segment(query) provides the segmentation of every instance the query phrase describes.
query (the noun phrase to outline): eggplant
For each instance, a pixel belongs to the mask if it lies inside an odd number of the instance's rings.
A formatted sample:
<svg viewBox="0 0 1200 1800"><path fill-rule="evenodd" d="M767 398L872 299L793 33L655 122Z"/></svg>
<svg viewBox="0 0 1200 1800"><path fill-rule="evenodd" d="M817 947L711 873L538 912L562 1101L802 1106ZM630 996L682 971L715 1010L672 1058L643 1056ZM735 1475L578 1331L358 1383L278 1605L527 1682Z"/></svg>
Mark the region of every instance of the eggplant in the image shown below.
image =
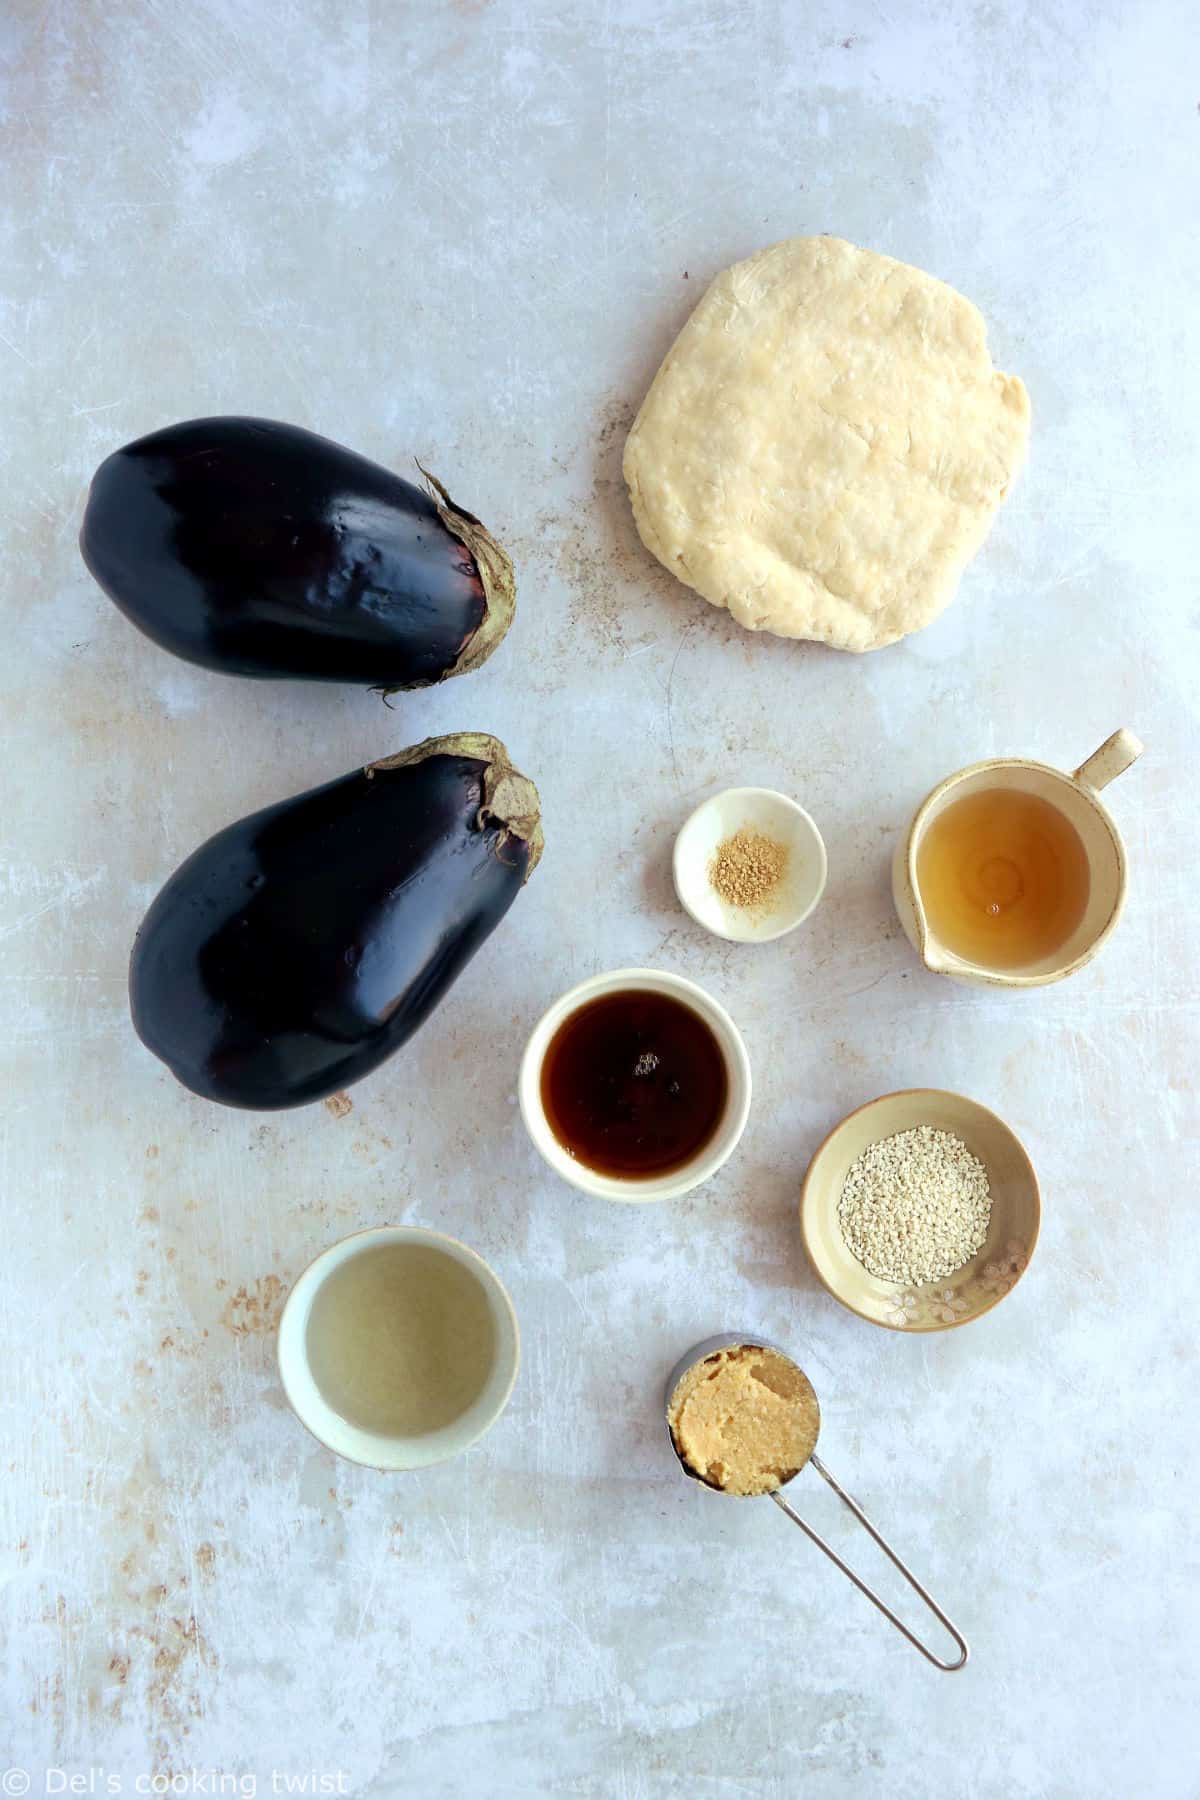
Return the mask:
<svg viewBox="0 0 1200 1800"><path fill-rule="evenodd" d="M91 483L80 536L80 551L91 574L126 616L161 647L207 668L243 676L356 682L389 692L429 685L480 666L506 634L514 613L515 590L511 560L477 518L452 502L443 485L422 469L428 492L337 443L292 425L249 417L217 417L176 424L125 445L102 462Z"/></svg>
<svg viewBox="0 0 1200 1800"><path fill-rule="evenodd" d="M418 1029L508 910L540 857L543 842L536 787L513 767L502 742L484 733L465 733L433 739L232 823L204 843L172 875L151 905L133 943L130 970L130 1009L137 1034L185 1086L205 1097L235 1107L270 1110L306 1104L351 1084L375 1069Z"/></svg>

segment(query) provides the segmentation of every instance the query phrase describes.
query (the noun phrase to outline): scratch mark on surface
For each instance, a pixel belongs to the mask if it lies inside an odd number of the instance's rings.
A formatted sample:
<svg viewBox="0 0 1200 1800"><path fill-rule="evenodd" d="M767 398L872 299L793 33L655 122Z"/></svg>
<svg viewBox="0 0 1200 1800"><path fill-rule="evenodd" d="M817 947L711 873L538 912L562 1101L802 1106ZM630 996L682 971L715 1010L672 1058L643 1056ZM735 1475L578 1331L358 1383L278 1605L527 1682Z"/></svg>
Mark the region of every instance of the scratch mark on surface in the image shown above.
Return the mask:
<svg viewBox="0 0 1200 1800"><path fill-rule="evenodd" d="M20 348L0 332L0 341L31 369L37 366Z"/></svg>
<svg viewBox="0 0 1200 1800"><path fill-rule="evenodd" d="M871 981L857 988L850 990L845 994L837 997L833 1004L840 1006L844 1001L870 991L890 976L894 971L886 970Z"/></svg>
<svg viewBox="0 0 1200 1800"><path fill-rule="evenodd" d="M667 685L665 705L669 744L673 771L677 787L679 784L680 776L676 754L673 727L672 704L673 686L680 657L689 635L699 620L694 618L686 626L682 634L673 659Z"/></svg>
<svg viewBox="0 0 1200 1800"><path fill-rule="evenodd" d="M103 871L97 871L82 881L66 885L53 897L0 929L0 942L18 933L47 913L69 906L77 899L97 886L102 878Z"/></svg>

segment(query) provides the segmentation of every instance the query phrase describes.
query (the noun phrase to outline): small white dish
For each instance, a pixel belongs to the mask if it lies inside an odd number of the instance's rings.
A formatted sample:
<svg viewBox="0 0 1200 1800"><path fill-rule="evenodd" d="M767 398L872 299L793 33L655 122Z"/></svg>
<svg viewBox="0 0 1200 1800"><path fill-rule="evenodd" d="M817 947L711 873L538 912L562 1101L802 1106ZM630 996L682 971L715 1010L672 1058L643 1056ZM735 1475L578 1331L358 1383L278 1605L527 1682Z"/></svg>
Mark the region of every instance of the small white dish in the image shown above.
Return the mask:
<svg viewBox="0 0 1200 1800"><path fill-rule="evenodd" d="M277 1339L278 1366L286 1398L303 1426L323 1445L345 1460L383 1471L417 1470L458 1456L490 1429L504 1411L513 1390L519 1364L519 1331L513 1303L498 1276L478 1254L452 1237L420 1227L387 1226L359 1231L331 1245L306 1267L291 1290L281 1316ZM432 1250L469 1272L484 1294L493 1329L490 1366L481 1390L463 1413L438 1429L408 1436L364 1429L331 1407L314 1378L310 1360L309 1331L314 1301L328 1277L350 1260L396 1244Z"/></svg>
<svg viewBox="0 0 1200 1800"><path fill-rule="evenodd" d="M827 854L818 828L805 810L784 794L766 788L742 787L722 791L701 804L686 821L674 841L673 870L676 893L683 908L697 923L723 939L741 942L767 942L787 934L810 916L823 894L827 877ZM711 863L720 845L743 828L760 833L787 847L788 858L785 874L776 891L759 907L729 906L716 892L710 878Z"/></svg>
<svg viewBox="0 0 1200 1800"><path fill-rule="evenodd" d="M749 1058L739 1030L727 1012L698 985L674 974L631 967L590 978L567 992L547 1010L532 1031L522 1058L518 1082L518 1097L524 1124L535 1147L555 1172L581 1191L616 1202L637 1203L676 1198L702 1184L726 1162L739 1141L748 1118L752 1088ZM725 1111L715 1133L691 1161L662 1175L637 1178L602 1174L576 1159L558 1139L547 1120L541 1097L542 1069L548 1047L562 1023L582 1006L604 995L631 990L664 993L691 1007L713 1031L726 1063L728 1087Z"/></svg>

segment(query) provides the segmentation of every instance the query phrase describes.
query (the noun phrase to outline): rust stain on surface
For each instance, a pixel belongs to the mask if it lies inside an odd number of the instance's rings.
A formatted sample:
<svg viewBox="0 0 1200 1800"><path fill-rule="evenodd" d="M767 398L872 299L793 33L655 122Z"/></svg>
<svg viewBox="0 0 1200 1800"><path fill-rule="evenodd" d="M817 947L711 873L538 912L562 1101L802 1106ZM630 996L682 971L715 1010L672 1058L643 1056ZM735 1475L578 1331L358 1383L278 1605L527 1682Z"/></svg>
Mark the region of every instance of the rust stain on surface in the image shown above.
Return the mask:
<svg viewBox="0 0 1200 1800"><path fill-rule="evenodd" d="M202 1717L201 1682L202 1670L216 1668L217 1659L201 1632L194 1613L185 1617L156 1618L152 1632L135 1627L134 1634L145 1642L150 1656L146 1698L151 1715L164 1736L155 1744L160 1760L170 1753L166 1733L177 1739L188 1730L187 1720Z"/></svg>
<svg viewBox="0 0 1200 1800"><path fill-rule="evenodd" d="M221 1323L235 1336L267 1335L275 1330L288 1290L288 1277L268 1274L255 1279L251 1287L241 1284L227 1302L221 1316Z"/></svg>
<svg viewBox="0 0 1200 1800"><path fill-rule="evenodd" d="M326 1098L323 1104L332 1117L339 1119L348 1115L353 1109L353 1103L345 1091L340 1091Z"/></svg>

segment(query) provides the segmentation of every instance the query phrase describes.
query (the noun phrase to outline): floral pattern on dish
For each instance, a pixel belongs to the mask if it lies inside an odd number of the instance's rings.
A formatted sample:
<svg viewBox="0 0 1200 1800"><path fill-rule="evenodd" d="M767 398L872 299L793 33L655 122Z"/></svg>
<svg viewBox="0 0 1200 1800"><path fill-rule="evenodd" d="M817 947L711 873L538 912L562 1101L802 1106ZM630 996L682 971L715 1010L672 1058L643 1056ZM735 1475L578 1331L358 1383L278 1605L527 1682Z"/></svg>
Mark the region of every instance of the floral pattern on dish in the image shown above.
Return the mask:
<svg viewBox="0 0 1200 1800"><path fill-rule="evenodd" d="M990 1292L1005 1294L1009 1292L1026 1268L1028 1260L1023 1245L1014 1239L1009 1241L1002 1254L985 1265L980 1278L982 1286Z"/></svg>
<svg viewBox="0 0 1200 1800"><path fill-rule="evenodd" d="M964 1293L949 1286L935 1288L927 1297L927 1302L934 1317L943 1323L953 1324L966 1315L970 1308L970 1302Z"/></svg>
<svg viewBox="0 0 1200 1800"><path fill-rule="evenodd" d="M886 1319L888 1324L900 1327L909 1326L916 1322L921 1306L921 1300L918 1293L912 1290L899 1292L889 1298Z"/></svg>
<svg viewBox="0 0 1200 1800"><path fill-rule="evenodd" d="M985 1263L972 1262L954 1277L918 1288L899 1288L882 1296L876 1316L879 1322L898 1330L927 1330L954 1326L989 1308L1009 1292L1020 1278L1029 1263L1027 1246L1013 1237Z"/></svg>

